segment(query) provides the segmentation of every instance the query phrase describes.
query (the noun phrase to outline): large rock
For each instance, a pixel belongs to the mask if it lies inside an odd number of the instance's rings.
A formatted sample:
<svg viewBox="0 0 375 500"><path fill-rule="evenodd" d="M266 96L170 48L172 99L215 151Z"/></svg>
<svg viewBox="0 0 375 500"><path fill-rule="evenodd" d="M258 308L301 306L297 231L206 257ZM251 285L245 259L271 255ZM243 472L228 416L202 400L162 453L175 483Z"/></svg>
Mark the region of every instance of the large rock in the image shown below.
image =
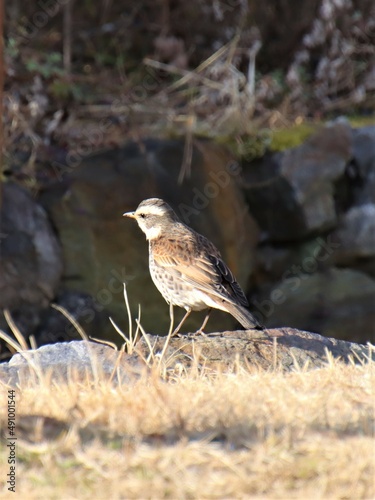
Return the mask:
<svg viewBox="0 0 375 500"><path fill-rule="evenodd" d="M27 304L46 306L54 296L61 276L62 268L61 251L55 234L43 208L22 188L11 182L2 183L3 198L0 215L1 227L0 250L1 254L0 267L0 308L12 308Z"/></svg>
<svg viewBox="0 0 375 500"><path fill-rule="evenodd" d="M334 255L334 261L337 265L354 267L363 270L375 278L375 125L352 130L353 140L352 159L348 169L348 174L351 180L352 204L346 212L340 217L339 224L333 235L334 239L338 242L338 247Z"/></svg>
<svg viewBox="0 0 375 500"><path fill-rule="evenodd" d="M312 333L289 328L269 330L265 333L251 330L245 331L229 331L196 337L180 336L171 338L166 346L166 338L150 335L141 338L136 345L132 354L116 351L110 347L85 341L76 341L41 347L37 350L25 351L15 355L10 362L0 365L0 379L12 385L22 384L31 377L40 376L46 373L55 380L66 381L70 379L77 381L80 379L111 380L115 383L130 383L150 368L145 361L152 354L159 364L162 353L167 363L167 370L186 368L196 363L200 367L234 371L240 365L247 369L252 366L269 370L291 371L299 368L312 369L324 366L329 360L330 356L345 362L367 362L369 358L375 359L375 351L366 346L325 337Z"/></svg>
<svg viewBox="0 0 375 500"><path fill-rule="evenodd" d="M67 382L69 377L79 379L88 377L96 379L113 377L117 382L129 382L132 377L140 373L144 365L139 358L115 350L107 346L87 341L72 341L43 346L35 350L23 351L14 355L10 361L0 365L0 379L15 385L27 380L33 376L48 373L56 380ZM123 356L127 362L123 364L118 363Z"/></svg>
<svg viewBox="0 0 375 500"><path fill-rule="evenodd" d="M332 337L360 342L375 342L375 281L362 272L346 269L331 269L306 275L301 269L291 270L282 281L275 285L267 296L253 302L256 312L266 323L267 327L279 327L285 325L297 328L306 328L312 331L317 331L328 337Z"/></svg>
<svg viewBox="0 0 375 500"><path fill-rule="evenodd" d="M352 133L350 127L345 123L336 123L323 129L300 146L289 150L266 157L262 161L247 165L245 170L246 186L245 194L252 212L269 240L280 242L299 240L317 232L321 232L334 228L337 223L337 215L335 203L335 184L339 179L344 177L346 166L351 158Z"/></svg>
<svg viewBox="0 0 375 500"><path fill-rule="evenodd" d="M148 247L143 234L134 222L122 217L123 212L135 209L141 200L150 197L161 197L171 204L181 216L182 220L210 238L222 252L225 259L242 285L246 287L252 270L253 252L258 240L258 228L248 212L237 182L240 174L239 168L227 151L221 147L205 141L193 141L191 163L185 159L185 143L181 140L145 140L139 144L131 143L124 147L97 154L85 159L73 169L69 169L65 180L66 190L60 184L44 193L42 199L60 235L65 262L64 285L68 288L91 294L101 308L107 310L126 333L127 323L121 282L127 282L130 303L135 314L139 303L142 308L142 324L146 330L161 333L168 331L169 321L168 307L151 281L148 268ZM229 315L218 313L210 322L210 328L231 326L234 322ZM118 340L118 336L108 321L107 339ZM202 318L197 313L190 324L198 326Z"/></svg>
<svg viewBox="0 0 375 500"><path fill-rule="evenodd" d="M197 360L200 365L208 368L233 370L240 365L246 368L253 366L260 367L266 370L273 370L291 371L303 367L311 369L323 367L328 361L330 356L345 362L366 362L370 359L375 359L375 349L364 345L324 337L318 334L291 328L281 328L279 329L270 329L265 332L249 330L229 331L194 337L192 341L184 336L171 338L167 348L164 354L166 359L170 360L170 366L176 365L191 366ZM143 337L137 347L137 351L141 353L143 357L148 355L149 349L148 345L152 345L155 353L163 353L166 339L148 335L148 343Z"/></svg>
<svg viewBox="0 0 375 500"><path fill-rule="evenodd" d="M33 333L39 322L42 309L46 308L55 295L59 284L62 271L62 260L60 246L44 210L29 193L19 186L11 182L6 182L1 185L2 193L2 202L0 214L1 227L0 242L0 310L8 308L17 320L17 324L26 338ZM4 319L0 317L0 327L7 328Z"/></svg>
<svg viewBox="0 0 375 500"><path fill-rule="evenodd" d="M365 259L372 259L373 263L375 262L375 204L369 204L354 206L346 213L335 233L335 238L338 244L335 254L335 262L341 265L355 264L358 260Z"/></svg>
<svg viewBox="0 0 375 500"><path fill-rule="evenodd" d="M362 180L367 182L364 182L364 188L366 191L366 197L361 200L362 203L375 202L375 189L371 193L367 192L366 185L371 176L372 182L375 171L375 125L363 127L364 128L353 129L353 145L352 158L359 175Z"/></svg>

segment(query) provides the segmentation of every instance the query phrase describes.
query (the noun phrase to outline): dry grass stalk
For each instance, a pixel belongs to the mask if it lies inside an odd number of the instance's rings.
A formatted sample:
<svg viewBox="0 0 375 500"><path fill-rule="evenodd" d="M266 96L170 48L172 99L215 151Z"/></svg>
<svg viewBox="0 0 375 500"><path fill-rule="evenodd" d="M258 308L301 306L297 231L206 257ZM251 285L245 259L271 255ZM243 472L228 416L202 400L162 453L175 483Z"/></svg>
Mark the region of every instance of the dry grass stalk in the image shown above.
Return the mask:
<svg viewBox="0 0 375 500"><path fill-rule="evenodd" d="M52 305L51 303L51 307L58 311L65 316L74 327L82 338L82 339L87 341L89 340L87 335L83 329L71 314L67 310L67 309L57 304L53 303Z"/></svg>
<svg viewBox="0 0 375 500"><path fill-rule="evenodd" d="M26 340L14 321L8 308L3 310L4 317L9 327L15 338L13 338L8 334L2 330L0 330L0 339L4 341L7 345L11 353L21 352L29 349L29 347ZM30 341L32 342L36 340L35 339Z"/></svg>
<svg viewBox="0 0 375 500"><path fill-rule="evenodd" d="M168 122L172 122L176 125L184 122L189 133L197 133L211 136L249 133L253 128L251 121L254 106L255 72L255 59L260 46L256 43L250 53L248 79L236 67L234 60L239 39L237 35L233 40L213 54L193 71L187 71L146 58L144 62L147 66L182 75L179 80L160 92L155 97L150 97L144 105L137 105L137 111L149 113L150 109L159 111L165 109L166 98L170 105L165 112L160 115L158 124L159 128L165 128ZM192 115L194 127L191 131L191 119Z"/></svg>

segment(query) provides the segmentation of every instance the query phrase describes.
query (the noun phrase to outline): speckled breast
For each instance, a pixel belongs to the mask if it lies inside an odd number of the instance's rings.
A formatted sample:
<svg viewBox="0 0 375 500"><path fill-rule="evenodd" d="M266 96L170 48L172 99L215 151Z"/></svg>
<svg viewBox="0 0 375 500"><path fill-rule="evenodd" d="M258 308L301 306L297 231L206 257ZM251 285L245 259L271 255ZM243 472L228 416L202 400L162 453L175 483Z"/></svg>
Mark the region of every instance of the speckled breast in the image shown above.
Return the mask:
<svg viewBox="0 0 375 500"><path fill-rule="evenodd" d="M158 266L150 253L149 262L150 273L153 281L165 300L169 303L182 308L198 311L208 307L206 303L202 299L202 294L198 292L189 284L185 283L183 279L171 274L166 268Z"/></svg>

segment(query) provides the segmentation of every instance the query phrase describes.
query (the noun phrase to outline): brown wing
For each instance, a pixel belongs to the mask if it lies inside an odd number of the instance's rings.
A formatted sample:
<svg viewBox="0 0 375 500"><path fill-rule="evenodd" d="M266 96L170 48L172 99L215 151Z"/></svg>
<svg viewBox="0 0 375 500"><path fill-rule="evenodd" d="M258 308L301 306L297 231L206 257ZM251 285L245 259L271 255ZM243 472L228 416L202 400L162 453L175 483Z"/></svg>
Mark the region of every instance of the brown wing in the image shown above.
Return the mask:
<svg viewBox="0 0 375 500"><path fill-rule="evenodd" d="M235 278L233 274L223 260L219 257L214 256L209 258L212 262L213 266L216 268L218 277L220 280L221 288L225 290L228 295L237 302L245 307L249 307L248 301L243 291L238 283Z"/></svg>
<svg viewBox="0 0 375 500"><path fill-rule="evenodd" d="M184 231L172 238L160 238L152 243L153 256L155 264L166 269L170 273L196 288L221 298L226 298L229 302L238 303L246 307L248 306L248 302L241 288L228 267L223 261L219 252L211 242L201 235L190 230L188 232Z"/></svg>

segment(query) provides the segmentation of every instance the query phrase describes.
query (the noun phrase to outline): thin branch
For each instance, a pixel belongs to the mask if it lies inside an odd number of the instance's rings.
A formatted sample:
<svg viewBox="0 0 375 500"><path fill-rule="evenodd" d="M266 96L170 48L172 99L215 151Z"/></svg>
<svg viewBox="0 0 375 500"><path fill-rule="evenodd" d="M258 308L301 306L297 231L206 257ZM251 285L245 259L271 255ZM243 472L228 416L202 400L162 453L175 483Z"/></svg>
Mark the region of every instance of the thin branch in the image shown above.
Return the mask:
<svg viewBox="0 0 375 500"><path fill-rule="evenodd" d="M64 69L67 74L71 74L72 50L72 8L73 0L68 0L70 1L66 2L63 8L63 63Z"/></svg>

